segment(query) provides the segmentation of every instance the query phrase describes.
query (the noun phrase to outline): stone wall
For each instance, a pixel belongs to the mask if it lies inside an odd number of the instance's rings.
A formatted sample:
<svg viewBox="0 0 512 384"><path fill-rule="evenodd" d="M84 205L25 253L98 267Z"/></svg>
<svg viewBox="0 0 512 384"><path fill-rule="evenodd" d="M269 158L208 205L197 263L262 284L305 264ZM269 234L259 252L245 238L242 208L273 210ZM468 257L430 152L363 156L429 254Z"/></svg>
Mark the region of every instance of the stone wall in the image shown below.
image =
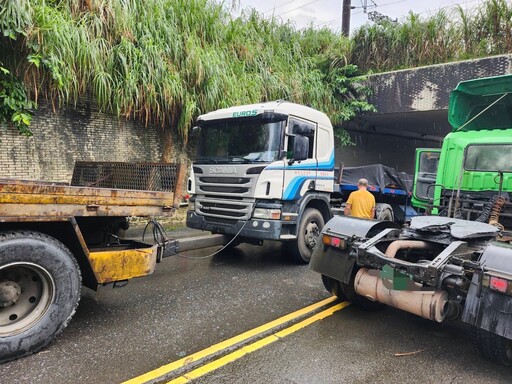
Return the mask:
<svg viewBox="0 0 512 384"><path fill-rule="evenodd" d="M11 128L0 131L0 178L6 178L70 182L75 161L151 162L161 162L164 147L165 136L163 128L151 126L145 127L143 123L136 121L121 119L100 112L88 102L81 102L75 107L66 107L55 113L50 103L41 102L35 112L31 127L34 136L28 138L19 135L17 131ZM170 157L177 160L176 144Z"/></svg>
<svg viewBox="0 0 512 384"><path fill-rule="evenodd" d="M456 87L460 81L478 78L508 74L512 73L512 55L502 55L463 61L421 67L395 71L372 75L368 77L368 84L373 93L369 100L377 109L377 114L390 114L423 111L445 110L448 108L449 94Z"/></svg>

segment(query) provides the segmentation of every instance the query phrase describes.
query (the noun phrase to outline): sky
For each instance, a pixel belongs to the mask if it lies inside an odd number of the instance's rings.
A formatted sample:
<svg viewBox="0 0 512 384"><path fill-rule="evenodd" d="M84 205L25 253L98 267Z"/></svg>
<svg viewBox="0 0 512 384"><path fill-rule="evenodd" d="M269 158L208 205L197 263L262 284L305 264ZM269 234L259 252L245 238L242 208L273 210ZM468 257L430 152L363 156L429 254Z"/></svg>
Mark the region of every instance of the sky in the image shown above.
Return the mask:
<svg viewBox="0 0 512 384"><path fill-rule="evenodd" d="M245 8L253 8L269 17L273 14L284 21L291 20L299 29L312 23L316 27L328 27L335 31L341 31L341 11L343 0L237 0L240 8L233 13L238 14ZM367 12L376 11L393 19L402 19L411 11L425 17L443 8L447 11L454 10L456 5L461 5L463 9L472 9L484 0L365 0L352 0L352 4L351 21L351 31L368 22L368 14L363 11L362 5L366 2L368 6Z"/></svg>

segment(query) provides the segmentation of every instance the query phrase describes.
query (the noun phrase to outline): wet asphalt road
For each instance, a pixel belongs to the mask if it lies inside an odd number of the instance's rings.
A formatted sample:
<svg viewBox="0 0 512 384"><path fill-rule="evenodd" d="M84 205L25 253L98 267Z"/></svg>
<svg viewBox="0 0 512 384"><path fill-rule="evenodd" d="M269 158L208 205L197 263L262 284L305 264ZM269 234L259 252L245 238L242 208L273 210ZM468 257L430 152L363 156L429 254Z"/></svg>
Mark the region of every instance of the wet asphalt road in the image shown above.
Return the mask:
<svg viewBox="0 0 512 384"><path fill-rule="evenodd" d="M84 289L79 308L70 324L52 344L40 353L0 366L0 383L119 383L139 375L328 297L318 274L288 261L279 243L269 243L261 247L244 245L210 258L192 260L176 257L164 260L151 277L133 280L122 289L103 288L97 293ZM349 307L198 379L197 383L364 383L376 382L391 383L405 382L428 383L511 383L512 370L485 360L474 351L464 329L454 324L441 325L389 308L376 312L365 312L354 306ZM214 248L186 254L193 257L206 256ZM413 355L398 357L393 354L420 351Z"/></svg>

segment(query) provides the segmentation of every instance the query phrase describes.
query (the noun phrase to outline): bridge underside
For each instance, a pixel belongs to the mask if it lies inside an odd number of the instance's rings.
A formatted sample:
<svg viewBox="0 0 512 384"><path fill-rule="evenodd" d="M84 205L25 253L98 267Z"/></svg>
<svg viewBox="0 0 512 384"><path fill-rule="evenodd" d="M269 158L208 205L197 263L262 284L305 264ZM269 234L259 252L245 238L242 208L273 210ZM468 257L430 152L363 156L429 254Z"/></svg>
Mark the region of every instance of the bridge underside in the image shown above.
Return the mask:
<svg viewBox="0 0 512 384"><path fill-rule="evenodd" d="M412 173L414 169L414 154L416 148L433 147L440 147L443 137L451 131L447 118L447 111L450 91L455 88L460 81L471 79L512 73L512 54L492 57L384 73L369 76L368 85L373 93L369 101L377 108L377 113L368 114L355 120L346 123L342 126L349 132L355 146L344 147L337 150L336 158L338 162L343 162L345 166L353 166L380 163L393 167L398 170Z"/></svg>

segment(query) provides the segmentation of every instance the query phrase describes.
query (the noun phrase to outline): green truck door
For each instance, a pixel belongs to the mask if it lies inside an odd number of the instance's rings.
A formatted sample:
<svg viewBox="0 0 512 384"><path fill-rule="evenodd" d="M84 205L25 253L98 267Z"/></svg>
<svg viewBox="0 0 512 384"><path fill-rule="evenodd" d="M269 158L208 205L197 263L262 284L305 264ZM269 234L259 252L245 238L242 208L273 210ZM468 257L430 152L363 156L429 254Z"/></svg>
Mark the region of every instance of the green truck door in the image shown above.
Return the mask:
<svg viewBox="0 0 512 384"><path fill-rule="evenodd" d="M432 204L434 195L434 185L436 184L436 180L440 156L441 150L439 149L423 148L417 148L416 152L415 169L412 204L417 208L425 209L429 203Z"/></svg>

